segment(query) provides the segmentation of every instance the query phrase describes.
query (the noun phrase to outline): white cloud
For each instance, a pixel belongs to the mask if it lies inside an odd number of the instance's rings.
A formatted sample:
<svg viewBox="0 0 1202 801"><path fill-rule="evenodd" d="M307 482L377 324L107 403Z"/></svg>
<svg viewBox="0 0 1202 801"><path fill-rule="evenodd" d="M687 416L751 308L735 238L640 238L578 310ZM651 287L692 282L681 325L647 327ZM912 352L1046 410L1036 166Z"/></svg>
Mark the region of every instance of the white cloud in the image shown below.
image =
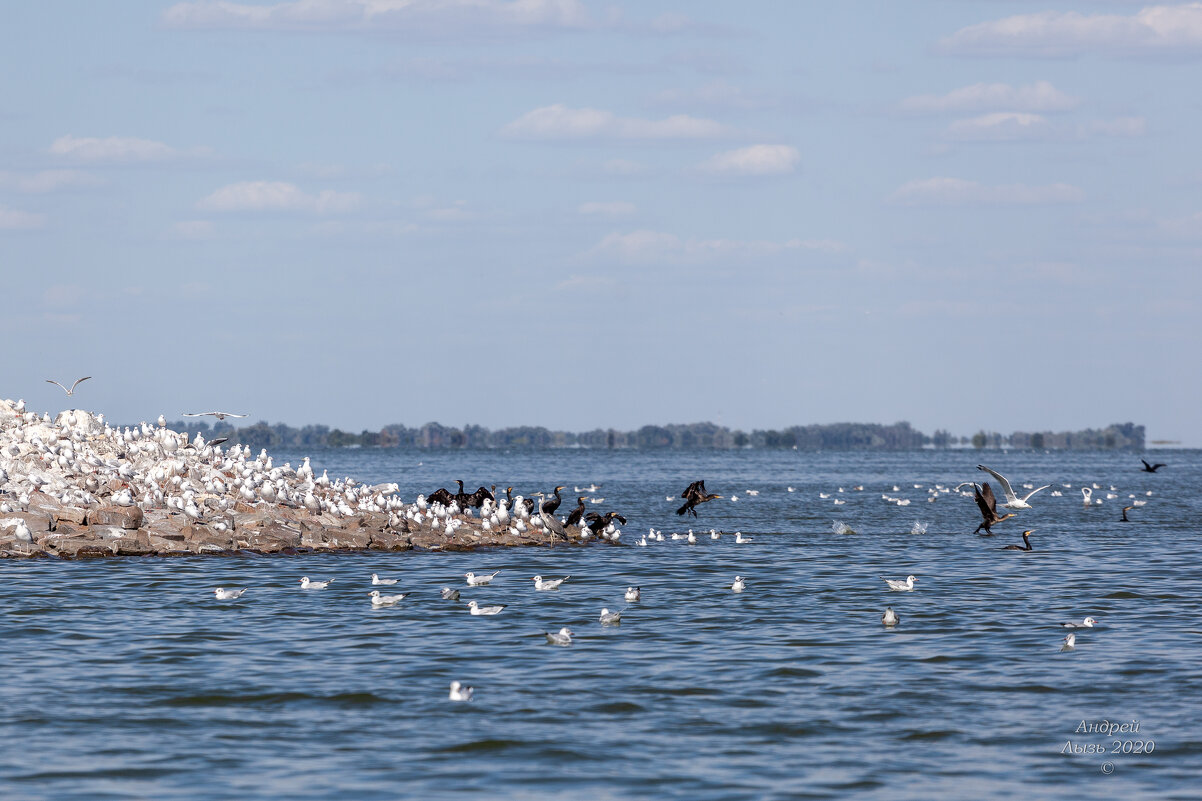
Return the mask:
<svg viewBox="0 0 1202 801"><path fill-rule="evenodd" d="M908 182L893 193L890 199L893 203L912 206L931 205L965 206L976 205L1039 205L1073 203L1080 202L1085 194L1077 187L1060 183L1038 186L1021 184L995 185L991 186L956 178L936 177Z"/></svg>
<svg viewBox="0 0 1202 801"><path fill-rule="evenodd" d="M633 215L636 210L635 204L628 202L585 202L578 207L578 212L584 215L613 217Z"/></svg>
<svg viewBox="0 0 1202 801"><path fill-rule="evenodd" d="M29 230L43 227L47 221L45 215L27 212L9 207L0 205L0 230Z"/></svg>
<svg viewBox="0 0 1202 801"><path fill-rule="evenodd" d="M1079 99L1058 90L1048 81L1041 80L1027 86L1014 86L1004 83L977 83L957 89L943 95L924 95L909 97L901 102L900 107L903 111L930 113L995 109L1011 111L1060 111L1070 109L1079 104Z"/></svg>
<svg viewBox="0 0 1202 801"><path fill-rule="evenodd" d="M1050 57L1080 54L1090 52L1105 56L1196 52L1202 55L1202 2L1192 2L1183 4L1150 6L1130 15L1048 11L1014 16L968 26L941 41L942 51L964 55L1024 55Z"/></svg>
<svg viewBox="0 0 1202 801"><path fill-rule="evenodd" d="M699 167L702 171L717 175L742 176L758 176L787 174L795 171L800 161L800 155L796 148L784 145L772 145L760 144L716 154L705 161Z"/></svg>
<svg viewBox="0 0 1202 801"><path fill-rule="evenodd" d="M249 181L231 184L218 189L197 203L198 208L215 211L278 211L326 214L347 212L356 207L362 199L358 193L345 193L326 190L313 194L306 193L294 184L283 182Z"/></svg>
<svg viewBox="0 0 1202 801"><path fill-rule="evenodd" d="M83 162L113 162L120 163L158 161L166 160L179 155L178 151L163 143L151 140L127 137L116 137L100 138L66 135L55 140L49 149L50 153Z"/></svg>
<svg viewBox="0 0 1202 801"><path fill-rule="evenodd" d="M483 31L539 28L562 29L586 29L595 24L580 0L293 0L266 5L256 5L218 0L176 3L165 11L162 18L165 26L186 29L236 29L321 32L393 32L434 35L474 30Z"/></svg>
<svg viewBox="0 0 1202 801"><path fill-rule="evenodd" d="M11 188L22 193L37 194L49 193L62 189L97 185L102 181L95 176L82 171L58 169L25 174L0 172L0 188Z"/></svg>
<svg viewBox="0 0 1202 801"><path fill-rule="evenodd" d="M500 134L507 137L525 139L700 139L720 137L731 133L726 127L712 120L684 115L676 115L660 120L620 117L608 111L588 108L570 108L560 103L533 110L503 127Z"/></svg>
<svg viewBox="0 0 1202 801"><path fill-rule="evenodd" d="M958 120L952 123L947 130L947 136L952 139L964 141L1004 141L1046 137L1053 131L1046 118L1037 114L1014 112L996 112L968 119Z"/></svg>
<svg viewBox="0 0 1202 801"><path fill-rule="evenodd" d="M830 253L842 251L845 247L842 243L830 240L813 240L791 239L783 242L759 240L711 239L683 239L674 234L649 230L638 230L624 233L616 232L607 235L590 251L591 255L616 259L623 262L638 264L663 263L697 263L722 259L736 259L770 256L789 252L814 251Z"/></svg>

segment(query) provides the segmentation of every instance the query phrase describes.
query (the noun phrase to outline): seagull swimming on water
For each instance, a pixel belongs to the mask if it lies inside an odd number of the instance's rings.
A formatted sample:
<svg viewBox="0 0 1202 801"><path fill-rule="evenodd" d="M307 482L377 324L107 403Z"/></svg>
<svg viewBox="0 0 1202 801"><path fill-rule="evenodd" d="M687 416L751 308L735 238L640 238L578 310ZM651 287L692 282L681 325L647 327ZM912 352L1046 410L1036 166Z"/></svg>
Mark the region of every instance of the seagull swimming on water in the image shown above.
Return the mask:
<svg viewBox="0 0 1202 801"><path fill-rule="evenodd" d="M901 580L889 579L882 576L880 578L885 581L891 590L896 591L912 591L914 588L914 582L918 579L913 575L909 575L905 581Z"/></svg>
<svg viewBox="0 0 1202 801"><path fill-rule="evenodd" d="M369 593L371 597L371 602L373 606L393 605L398 603L406 597L407 593L392 595L382 595L379 590L374 590Z"/></svg>
<svg viewBox="0 0 1202 801"><path fill-rule="evenodd" d="M474 572L468 572L464 574L469 586L478 586L487 585L501 571L499 570L489 574L481 575L477 576Z"/></svg>
<svg viewBox="0 0 1202 801"><path fill-rule="evenodd" d="M560 579L549 579L545 580L540 576L533 577L535 589L542 591L558 589L564 582L570 578L570 575Z"/></svg>
<svg viewBox="0 0 1202 801"><path fill-rule="evenodd" d="M450 682L449 700L458 702L465 701L471 701L473 696L474 688L470 686L464 685L457 681Z"/></svg>
<svg viewBox="0 0 1202 801"><path fill-rule="evenodd" d="M303 589L324 589L336 579L331 579L324 581L312 581L306 576L300 579L300 584Z"/></svg>
<svg viewBox="0 0 1202 801"><path fill-rule="evenodd" d="M1064 651L1071 650L1075 648L1076 637L1075 633L1070 632L1064 639L1062 648L1059 650Z"/></svg>
<svg viewBox="0 0 1202 801"><path fill-rule="evenodd" d="M637 587L628 587L623 598L628 602L636 602L640 600L641 596L641 588Z"/></svg>
<svg viewBox="0 0 1202 801"><path fill-rule="evenodd" d="M571 644L573 632L568 627L563 627L557 632L546 632L545 635L548 642L552 644L566 646Z"/></svg>
<svg viewBox="0 0 1202 801"><path fill-rule="evenodd" d="M1087 616L1081 623L1073 622L1067 622L1060 624L1065 628L1075 629L1076 628L1091 628L1096 625L1097 622L1095 618Z"/></svg>
<svg viewBox="0 0 1202 801"><path fill-rule="evenodd" d="M380 579L377 574L373 573L372 576L372 585L394 585L398 583L398 579Z"/></svg>
<svg viewBox="0 0 1202 801"><path fill-rule="evenodd" d="M504 609L506 605L501 605L479 606L477 600L470 600L468 603L470 614L476 616L489 616L498 614Z"/></svg>
<svg viewBox="0 0 1202 801"><path fill-rule="evenodd" d="M68 397L72 396L77 386L82 382L90 379L92 376L86 376L76 380L69 389L57 381L50 379L46 379L46 382L54 384L62 388Z"/></svg>
<svg viewBox="0 0 1202 801"><path fill-rule="evenodd" d="M441 598L448 600L459 600L460 596L459 590L446 587L441 588Z"/></svg>
<svg viewBox="0 0 1202 801"><path fill-rule="evenodd" d="M621 612L619 611L610 612L607 607L601 610L599 621L600 620L601 625L616 625L620 624Z"/></svg>
<svg viewBox="0 0 1202 801"><path fill-rule="evenodd" d="M882 623L887 627L892 627L898 625L901 620L891 607L887 607L881 618Z"/></svg>
<svg viewBox="0 0 1202 801"><path fill-rule="evenodd" d="M210 412L196 413L182 413L183 416L188 417L213 416L220 421L226 419L227 417L238 418L244 418L248 416L247 414L241 414L216 411L208 411Z"/></svg>
<svg viewBox="0 0 1202 801"><path fill-rule="evenodd" d="M214 591L216 600L233 600L242 596L247 590L247 588L233 589L215 588Z"/></svg>
<svg viewBox="0 0 1202 801"><path fill-rule="evenodd" d="M736 576L735 580L731 586L731 590L737 593L742 592L746 586L745 581L741 576Z"/></svg>
<svg viewBox="0 0 1202 801"><path fill-rule="evenodd" d="M1046 485L1032 490L1021 499L1016 496L1009 482L1005 477L988 467L983 465L978 465L978 469L989 473L998 481L1006 498L1006 503L1002 504L1003 508L1014 509L1029 509L1033 507L1028 503L1029 498L1040 491L1049 487L1051 485Z"/></svg>

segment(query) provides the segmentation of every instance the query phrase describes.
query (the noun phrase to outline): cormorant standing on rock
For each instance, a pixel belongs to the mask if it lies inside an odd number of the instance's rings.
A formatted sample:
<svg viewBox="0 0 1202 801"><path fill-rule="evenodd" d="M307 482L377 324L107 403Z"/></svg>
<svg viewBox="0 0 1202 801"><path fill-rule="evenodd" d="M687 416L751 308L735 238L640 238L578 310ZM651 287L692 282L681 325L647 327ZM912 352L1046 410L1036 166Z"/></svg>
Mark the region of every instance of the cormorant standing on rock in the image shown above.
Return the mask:
<svg viewBox="0 0 1202 801"><path fill-rule="evenodd" d="M596 513L590 513L584 518L588 521L588 527L594 534L598 534L616 518L622 525L626 525L627 519L615 511L611 511L602 516Z"/></svg>
<svg viewBox="0 0 1202 801"><path fill-rule="evenodd" d="M561 485L554 488L553 498L543 501L540 507L540 511L549 515L553 515L558 508L562 501L560 491L566 488L566 485Z"/></svg>
<svg viewBox="0 0 1202 801"><path fill-rule="evenodd" d="M579 525L586 510L585 499L585 495L578 497L578 505L569 515L566 522L567 526Z"/></svg>
<svg viewBox="0 0 1202 801"><path fill-rule="evenodd" d="M984 482L983 487L978 487L974 482L974 498L981 512L983 518L982 522L973 533L978 533L983 527L987 535L992 535L991 526L1016 515L1013 512L999 517L996 508L996 499L988 482Z"/></svg>
<svg viewBox="0 0 1202 801"><path fill-rule="evenodd" d="M1141 462L1143 463L1143 472L1154 473L1160 468L1166 466L1164 463L1150 464L1145 460L1141 458Z"/></svg>
<svg viewBox="0 0 1202 801"><path fill-rule="evenodd" d="M449 491L445 488L440 488L426 497L427 503L431 505L438 503L444 506L448 506L453 502L453 497Z"/></svg>
<svg viewBox="0 0 1202 801"><path fill-rule="evenodd" d="M680 496L685 500L685 504L680 507L675 513L679 515L684 515L691 512L694 517L698 517L694 507L702 503L723 497L716 494L707 494L703 480L692 482Z"/></svg>

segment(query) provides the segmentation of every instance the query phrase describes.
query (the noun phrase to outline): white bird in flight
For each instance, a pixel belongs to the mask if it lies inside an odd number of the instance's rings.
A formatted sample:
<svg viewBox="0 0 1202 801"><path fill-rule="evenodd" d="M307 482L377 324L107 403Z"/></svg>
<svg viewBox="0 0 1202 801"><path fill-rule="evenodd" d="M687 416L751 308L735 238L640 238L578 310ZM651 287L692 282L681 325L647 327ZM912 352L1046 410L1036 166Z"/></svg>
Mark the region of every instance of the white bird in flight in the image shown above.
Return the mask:
<svg viewBox="0 0 1202 801"><path fill-rule="evenodd" d="M208 411L210 412L196 413L183 413L183 416L188 417L213 416L219 420L225 420L227 417L240 418L248 417L246 414L241 414L216 411Z"/></svg>
<svg viewBox="0 0 1202 801"><path fill-rule="evenodd" d="M478 586L487 585L501 571L499 570L489 574L481 575L477 576L474 572L468 572L464 574L469 586Z"/></svg>
<svg viewBox="0 0 1202 801"><path fill-rule="evenodd" d="M990 468L983 465L978 465L978 469L989 473L998 481L1006 498L1006 503L1000 505L1004 508L1015 509L1028 509L1032 508L1028 502L1029 498L1040 491L1049 487L1051 485L1046 485L1032 490L1021 499L1016 496L1008 480L1003 476Z"/></svg>
<svg viewBox="0 0 1202 801"><path fill-rule="evenodd" d="M380 579L377 574L373 573L372 576L372 585L394 585L398 583L398 579Z"/></svg>
<svg viewBox="0 0 1202 801"><path fill-rule="evenodd" d="M300 584L303 589L324 589L336 579L331 579L324 581L312 581L306 576L300 579Z"/></svg>
<svg viewBox="0 0 1202 801"><path fill-rule="evenodd" d="M215 588L214 591L216 600L233 600L238 598L244 594L247 590L247 588L234 589Z"/></svg>
<svg viewBox="0 0 1202 801"><path fill-rule="evenodd" d="M92 376L86 376L76 380L69 389L62 384L52 379L46 379L47 382L58 386L63 389L67 396L72 396L77 386L82 382L90 379Z"/></svg>
<svg viewBox="0 0 1202 801"><path fill-rule="evenodd" d="M382 595L379 590L374 590L369 593L371 597L371 602L373 606L393 605L398 603L406 597L407 593L392 595Z"/></svg>
<svg viewBox="0 0 1202 801"><path fill-rule="evenodd" d="M542 591L558 589L564 582L570 578L570 575L560 579L549 579L545 580L540 576L533 577L535 589Z"/></svg>
<svg viewBox="0 0 1202 801"><path fill-rule="evenodd" d="M917 580L915 576L909 575L906 580L897 580L881 577L887 584L891 590L898 591L912 591L914 588L914 582Z"/></svg>
<svg viewBox="0 0 1202 801"><path fill-rule="evenodd" d="M458 702L463 701L471 701L473 696L474 688L470 686L464 685L457 681L452 681L450 685L449 700Z"/></svg>
<svg viewBox="0 0 1202 801"><path fill-rule="evenodd" d="M470 614L477 616L489 616L498 614L504 609L506 605L501 605L479 606L478 602L471 599L468 603Z"/></svg>
<svg viewBox="0 0 1202 801"><path fill-rule="evenodd" d="M549 643L553 644L566 646L571 644L571 638L573 633L568 627L563 627L557 632L546 632L545 635Z"/></svg>

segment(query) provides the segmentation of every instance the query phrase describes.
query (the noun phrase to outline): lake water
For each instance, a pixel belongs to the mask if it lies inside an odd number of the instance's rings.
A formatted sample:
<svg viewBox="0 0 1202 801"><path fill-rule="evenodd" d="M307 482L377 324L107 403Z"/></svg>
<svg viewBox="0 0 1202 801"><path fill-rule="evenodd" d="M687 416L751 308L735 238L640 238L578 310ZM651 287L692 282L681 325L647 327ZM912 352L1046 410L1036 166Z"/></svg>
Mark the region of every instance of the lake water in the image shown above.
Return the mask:
<svg viewBox="0 0 1202 801"><path fill-rule="evenodd" d="M613 798L730 799L1198 798L1202 765L1202 501L1202 452L1156 453L1169 467L1146 475L1133 454L986 452L871 454L785 452L659 453L604 452L448 453L342 450L313 453L315 468L372 482L397 481L406 500L462 477L469 485L511 485L524 494L566 483L563 512L575 504L571 487L599 483L603 504L628 516L620 545L457 552L3 562L0 799L184 799ZM979 460L1019 482L1055 485L989 538L970 535L979 518L972 499L947 494L928 504L927 487L984 479ZM697 478L728 498L702 505L696 522L673 515L681 489ZM370 573L398 577L410 596L395 608L371 609ZM649 527L705 533L695 547L680 540L630 547ZM1139 731L1114 735L1078 732L1082 722L1139 723ZM496 617L471 617L462 604L470 598L509 605ZM1098 618L1063 652L1061 621ZM475 701L451 704L446 689L453 678L475 686ZM565 625L577 634L569 647L548 645L542 633ZM462 573L499 570L491 587L467 589ZM915 592L890 592L880 577L918 576ZM1032 553L1002 551L1026 528L1034 528ZM572 578L557 592L535 592L535 575ZM214 602L215 586L251 588L237 603ZM598 625L601 607L624 609L618 628ZM1084 507L1079 486L1096 482L1103 504ZM709 539L709 529L751 535L750 544ZM299 589L304 576L337 580L323 592ZM887 604L902 617L896 630L879 622ZM460 604L438 597L444 584L463 590ZM1118 523L1131 494L1147 502ZM642 602L623 603L627 585L642 587ZM736 574L747 578L745 593L729 591ZM836 520L857 533L834 534ZM904 508L881 495L912 499Z"/></svg>

